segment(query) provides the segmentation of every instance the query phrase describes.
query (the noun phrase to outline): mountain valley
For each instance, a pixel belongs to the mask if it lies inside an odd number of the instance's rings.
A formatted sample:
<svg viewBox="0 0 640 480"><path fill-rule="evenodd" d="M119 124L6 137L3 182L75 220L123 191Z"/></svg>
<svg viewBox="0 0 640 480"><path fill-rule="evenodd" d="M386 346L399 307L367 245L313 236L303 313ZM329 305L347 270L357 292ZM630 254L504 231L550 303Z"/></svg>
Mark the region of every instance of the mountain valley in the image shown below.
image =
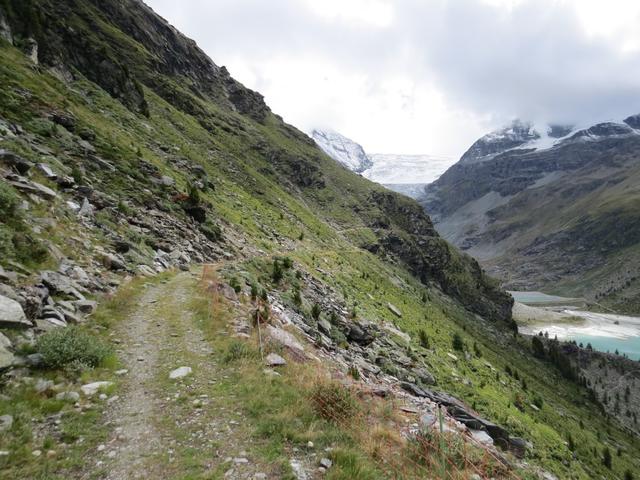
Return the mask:
<svg viewBox="0 0 640 480"><path fill-rule="evenodd" d="M519 334L512 313L514 298L471 257L446 240L475 255L501 276L507 260L490 255L490 241L536 263L535 275L514 275L509 285L534 286L548 274L559 280L562 273L540 246L576 244L570 267L573 276L592 276L606 305L632 305L635 238L637 123L603 125L561 137L560 143L539 151L525 146L536 135L523 126L474 146L467 157L433 182L419 203L376 182L418 195L422 185L437 177L446 160L438 159L420 175L398 175L432 157L372 155L338 134L306 135L271 111L261 94L245 87L141 0L0 0L0 447L0 477L20 479L128 479L132 478L346 480L399 478L538 479L632 478L640 468L638 362L549 338ZM542 194L563 219L530 216L517 207ZM529 222L544 226L536 241L513 226ZM629 285L608 270L615 260L627 264ZM581 174L573 188L559 182L560 177ZM568 293L577 289L569 277L562 286ZM464 219L459 231L448 216ZM470 210L484 223L471 225Z"/></svg>
<svg viewBox="0 0 640 480"><path fill-rule="evenodd" d="M334 131L317 129L312 132L311 136L325 153L344 166L370 180L411 198L417 198L423 195L425 186L434 181L453 163L449 157L431 155L367 154L361 145Z"/></svg>

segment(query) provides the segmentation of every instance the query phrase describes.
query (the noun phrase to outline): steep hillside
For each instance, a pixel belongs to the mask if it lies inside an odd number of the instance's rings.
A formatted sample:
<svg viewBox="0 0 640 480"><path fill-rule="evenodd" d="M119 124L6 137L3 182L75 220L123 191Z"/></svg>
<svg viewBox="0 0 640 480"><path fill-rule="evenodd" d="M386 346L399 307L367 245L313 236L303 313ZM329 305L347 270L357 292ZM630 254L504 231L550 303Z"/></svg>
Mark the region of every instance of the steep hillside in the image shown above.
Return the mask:
<svg viewBox="0 0 640 480"><path fill-rule="evenodd" d="M430 220L417 205L383 190L337 166L319 151L312 140L271 114L260 95L241 86L200 51L195 44L179 34L141 2L126 2L128 10L116 2L42 2L29 14L17 12L29 5L19 1L6 11L17 44L32 52L43 69L60 77L60 82L87 79L95 82L131 112L124 148L104 140L117 132L98 135L99 123L79 108L57 111L48 92L21 93L24 84L7 72L4 104L13 110L6 113L6 121L20 123L35 122L55 142L54 130L58 125L70 146L56 158L67 175L73 170L86 170L93 196L110 195L112 204L127 200L134 209L151 206L185 211L184 219L192 218L207 228L205 217L234 222L241 219L248 224L238 229L260 233L259 217L249 214L250 204L227 214L228 202L218 200L228 195L221 184L227 179L245 195L255 196L284 218L274 233L265 232L276 245L285 231L291 239L311 227L304 224L304 215L311 216L317 230L309 232L311 236L326 241L335 239L336 230L344 232L355 245L393 256L426 280L436 281L480 313L491 313L496 320L510 322L510 298L482 276L476 262L448 247L433 230ZM190 115L184 122L177 118L180 137L159 134L159 127L143 120L171 122L164 101L173 106L179 114ZM30 140L13 135L5 147L40 163L39 152ZM205 200L195 209L191 198L180 200L180 190L186 193L188 184L196 190L211 191L210 208ZM92 105L91 93L77 91L77 101L86 109ZM75 188L71 190L80 202L87 191ZM166 169L173 169L174 178L163 178ZM139 125L132 125L136 114L143 115ZM26 41L22 30L32 32ZM274 182L280 183L286 191L274 187ZM110 175L104 175L105 168L114 170ZM457 294L466 289L465 297Z"/></svg>
<svg viewBox="0 0 640 480"><path fill-rule="evenodd" d="M640 266L637 253L640 242L638 215L640 168L640 132L635 115L620 123L602 123L586 129L574 129L570 127L549 127L541 134L533 126L520 122L481 138L463 156L460 161L428 188L425 196L419 200L435 220L438 230L443 236L480 260L491 273L500 277L510 289L545 289L573 296L583 295L592 301L603 303L623 311L638 312Z"/></svg>
<svg viewBox="0 0 640 480"><path fill-rule="evenodd" d="M138 0L0 0L0 212L0 370L0 468L11 478L113 478L136 467L157 478L238 478L249 473L269 478L321 478L316 463L328 454L334 464L323 463L328 479L421 478L426 474L448 478L428 462L456 462L461 477L541 478L616 478L638 468L638 444L613 416L603 416L584 386L562 377L558 359L535 359L528 339L517 336L511 316L512 299L475 262L442 240L419 204L352 173L324 154L311 139L272 114L260 95L241 86L189 41ZM323 392L350 417L349 422L328 416L312 393ZM425 457L416 455L432 437L456 448ZM193 376L172 383L170 371L191 364ZM298 457L311 464L311 477L298 473ZM268 353L287 357L285 362L259 354L267 337ZM600 461L605 451L620 451L611 465ZM444 407L443 427L434 427L440 405ZM285 366L278 373L264 367ZM325 386L325 377L340 379ZM389 459L400 469L389 471ZM577 442L566 442L570 431Z"/></svg>

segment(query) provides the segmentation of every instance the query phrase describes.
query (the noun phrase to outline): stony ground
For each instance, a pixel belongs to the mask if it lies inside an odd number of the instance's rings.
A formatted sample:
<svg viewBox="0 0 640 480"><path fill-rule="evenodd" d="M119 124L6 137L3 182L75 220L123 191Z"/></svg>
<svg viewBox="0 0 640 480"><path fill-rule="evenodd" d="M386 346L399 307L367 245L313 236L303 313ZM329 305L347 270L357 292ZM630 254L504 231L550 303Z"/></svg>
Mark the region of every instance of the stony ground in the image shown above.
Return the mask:
<svg viewBox="0 0 640 480"><path fill-rule="evenodd" d="M201 329L195 322L189 305L198 282L193 273L182 273L162 283L147 287L135 312L118 327L113 337L125 366L122 372L124 385L119 396L109 407L106 417L112 431L110 438L89 455L89 467L82 478L103 478L109 480L145 478L274 478L251 456L251 439L243 430L242 414L233 408L233 398L227 397L219 386L228 376ZM182 378L170 379L170 372L181 367L189 367L192 372Z"/></svg>

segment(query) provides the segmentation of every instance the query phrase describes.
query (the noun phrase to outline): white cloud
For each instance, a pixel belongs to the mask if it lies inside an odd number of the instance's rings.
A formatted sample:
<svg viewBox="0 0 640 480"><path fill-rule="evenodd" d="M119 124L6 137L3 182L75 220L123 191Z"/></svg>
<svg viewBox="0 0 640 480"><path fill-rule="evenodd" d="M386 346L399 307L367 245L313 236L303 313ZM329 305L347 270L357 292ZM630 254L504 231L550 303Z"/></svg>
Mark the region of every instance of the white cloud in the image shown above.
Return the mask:
<svg viewBox="0 0 640 480"><path fill-rule="evenodd" d="M237 79L264 94L269 105L291 123L307 131L315 126L329 126L362 143L369 152L445 154L459 156L477 137L515 117L541 122L585 122L620 117L640 111L640 42L640 3L635 1L549 0L306 0L184 0L147 0L148 4L186 34L196 40L218 65L226 65Z"/></svg>

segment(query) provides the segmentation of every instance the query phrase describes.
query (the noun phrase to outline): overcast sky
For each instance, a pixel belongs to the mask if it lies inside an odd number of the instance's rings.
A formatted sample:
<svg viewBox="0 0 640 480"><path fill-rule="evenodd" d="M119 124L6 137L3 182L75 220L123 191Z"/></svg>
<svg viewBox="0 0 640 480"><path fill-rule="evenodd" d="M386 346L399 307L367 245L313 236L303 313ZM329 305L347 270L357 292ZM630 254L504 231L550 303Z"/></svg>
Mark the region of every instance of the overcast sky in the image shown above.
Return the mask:
<svg viewBox="0 0 640 480"><path fill-rule="evenodd" d="M459 157L477 137L518 117L536 122L582 123L621 118L640 111L640 6L639 0L182 0L145 0L153 9L196 42L219 65L225 65L236 79L263 94L270 107L288 122L308 132L315 127L332 128L361 143L369 153L423 153Z"/></svg>

